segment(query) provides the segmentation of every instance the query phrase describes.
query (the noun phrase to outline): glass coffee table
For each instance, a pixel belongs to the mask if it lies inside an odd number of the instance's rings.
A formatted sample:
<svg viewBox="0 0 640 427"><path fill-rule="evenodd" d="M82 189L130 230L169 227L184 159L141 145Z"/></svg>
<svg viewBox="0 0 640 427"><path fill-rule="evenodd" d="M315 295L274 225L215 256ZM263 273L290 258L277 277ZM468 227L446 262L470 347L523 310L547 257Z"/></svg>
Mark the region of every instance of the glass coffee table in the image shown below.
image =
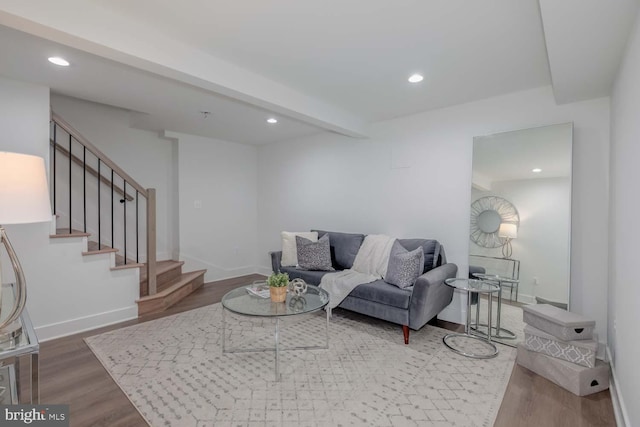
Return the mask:
<svg viewBox="0 0 640 427"><path fill-rule="evenodd" d="M481 359L494 358L498 353L498 349L491 339L492 299L492 294L500 291L500 287L495 283L479 280L463 278L450 278L445 280L445 284L456 289L467 292L467 309L465 327L465 333L450 333L443 337L444 344L451 350L457 353L472 358ZM488 333L485 338L472 335L470 326L471 320L471 295L476 292L479 296L484 293L488 295ZM477 344L476 348L469 350L462 348L460 344L456 344L457 339L463 341L468 340L467 343Z"/></svg>
<svg viewBox="0 0 640 427"><path fill-rule="evenodd" d="M299 297L289 292L285 302L273 302L268 298L264 298L252 294L247 291L248 286L237 288L227 293L222 299L223 311L222 315L223 319L222 339L223 353L257 352L270 351L275 351L275 375L276 381L280 381L280 372L279 365L280 351L287 350L328 349L329 345L329 311L326 315L325 345L315 346L306 346L282 348L280 344L280 318L312 313L323 309L329 302L329 294L324 290L312 285L307 285L307 292ZM272 348L226 348L226 332L227 326L226 311L247 317L273 318L275 322L274 340L276 345Z"/></svg>
<svg viewBox="0 0 640 427"><path fill-rule="evenodd" d="M496 324L493 328L493 334L494 338L507 339L516 339L517 337L515 333L507 329L501 327L502 297L502 288L510 286L512 290L514 286L518 287L519 280L503 276L480 273L474 273L475 277L483 281L497 284L500 288L498 294L498 298ZM475 331L481 334L485 334L484 332L479 330L479 327L487 327L487 324L478 324L476 319ZM479 312L479 304L478 302L477 312ZM517 298L517 289L516 291L516 300Z"/></svg>

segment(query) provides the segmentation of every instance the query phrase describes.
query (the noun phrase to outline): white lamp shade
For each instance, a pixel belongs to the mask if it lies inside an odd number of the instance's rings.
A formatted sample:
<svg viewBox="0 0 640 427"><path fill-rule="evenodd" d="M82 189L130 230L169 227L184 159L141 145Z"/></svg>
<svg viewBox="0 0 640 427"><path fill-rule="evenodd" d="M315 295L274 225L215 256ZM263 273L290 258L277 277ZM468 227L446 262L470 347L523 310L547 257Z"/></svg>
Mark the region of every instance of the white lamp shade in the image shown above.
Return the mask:
<svg viewBox="0 0 640 427"><path fill-rule="evenodd" d="M42 222L51 221L52 217L44 158L30 155L7 152L0 152L0 225Z"/></svg>
<svg viewBox="0 0 640 427"><path fill-rule="evenodd" d="M501 223L499 229L498 233L499 237L503 237L512 239L516 239L517 237L517 227L515 224L507 223Z"/></svg>

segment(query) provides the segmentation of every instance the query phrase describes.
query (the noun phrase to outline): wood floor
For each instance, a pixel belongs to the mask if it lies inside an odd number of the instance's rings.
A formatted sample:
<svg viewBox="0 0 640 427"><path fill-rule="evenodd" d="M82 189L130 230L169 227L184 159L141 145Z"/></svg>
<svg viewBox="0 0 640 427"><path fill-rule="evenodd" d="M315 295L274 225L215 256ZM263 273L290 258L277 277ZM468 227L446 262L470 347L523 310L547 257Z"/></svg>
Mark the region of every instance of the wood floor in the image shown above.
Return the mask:
<svg viewBox="0 0 640 427"><path fill-rule="evenodd" d="M218 302L227 291L257 279L262 276L247 276L206 284L166 312L47 342L41 344L40 367L41 402L48 404L69 404L71 426L110 426L134 427L147 425L143 419L85 344L83 338L115 329L147 321ZM606 391L584 398L579 398L529 371L516 365L513 370L507 390L495 424L496 427L540 426L589 427L615 426L610 394ZM460 325L434 320L433 325L459 331ZM398 337L402 341L402 330L398 326Z"/></svg>

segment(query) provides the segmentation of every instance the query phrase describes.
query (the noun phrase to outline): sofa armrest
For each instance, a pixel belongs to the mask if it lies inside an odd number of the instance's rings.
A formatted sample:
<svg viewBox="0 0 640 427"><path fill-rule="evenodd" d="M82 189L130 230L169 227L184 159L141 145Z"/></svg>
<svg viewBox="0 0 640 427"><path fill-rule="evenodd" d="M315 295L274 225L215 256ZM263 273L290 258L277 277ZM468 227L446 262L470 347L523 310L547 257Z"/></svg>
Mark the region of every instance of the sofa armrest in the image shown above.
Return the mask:
<svg viewBox="0 0 640 427"><path fill-rule="evenodd" d="M275 274L280 272L281 265L282 251L276 251L272 252L268 252L271 258L272 270Z"/></svg>
<svg viewBox="0 0 640 427"><path fill-rule="evenodd" d="M458 268L456 264L448 263L431 270L418 277L414 285L409 308L409 326L413 329L419 329L446 307L449 305L453 297L453 288L444 283L445 279L456 277Z"/></svg>

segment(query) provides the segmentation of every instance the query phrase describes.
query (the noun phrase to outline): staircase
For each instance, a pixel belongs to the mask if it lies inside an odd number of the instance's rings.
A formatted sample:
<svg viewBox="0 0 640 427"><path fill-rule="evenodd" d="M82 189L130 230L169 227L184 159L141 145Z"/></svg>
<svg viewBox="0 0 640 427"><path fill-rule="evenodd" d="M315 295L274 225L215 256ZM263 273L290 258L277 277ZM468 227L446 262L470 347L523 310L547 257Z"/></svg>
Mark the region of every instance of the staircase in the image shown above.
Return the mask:
<svg viewBox="0 0 640 427"><path fill-rule="evenodd" d="M145 189L53 111L51 117L51 189L56 222L55 233L50 235L51 239L82 238L84 243L83 256L109 255L111 259L111 270L139 269L140 297L136 302L138 306L138 317L163 311L202 286L206 269L183 273L184 262L169 260L156 261L155 189Z"/></svg>
<svg viewBox="0 0 640 427"><path fill-rule="evenodd" d="M207 270L198 270L186 273L182 273L182 267L185 262L168 260L158 262L156 275L157 281L157 293L154 295L149 295L141 298L137 301L139 316L163 311L172 305L178 302L204 284L204 275ZM141 295L144 295L144 290L147 286L146 274L141 274Z"/></svg>

